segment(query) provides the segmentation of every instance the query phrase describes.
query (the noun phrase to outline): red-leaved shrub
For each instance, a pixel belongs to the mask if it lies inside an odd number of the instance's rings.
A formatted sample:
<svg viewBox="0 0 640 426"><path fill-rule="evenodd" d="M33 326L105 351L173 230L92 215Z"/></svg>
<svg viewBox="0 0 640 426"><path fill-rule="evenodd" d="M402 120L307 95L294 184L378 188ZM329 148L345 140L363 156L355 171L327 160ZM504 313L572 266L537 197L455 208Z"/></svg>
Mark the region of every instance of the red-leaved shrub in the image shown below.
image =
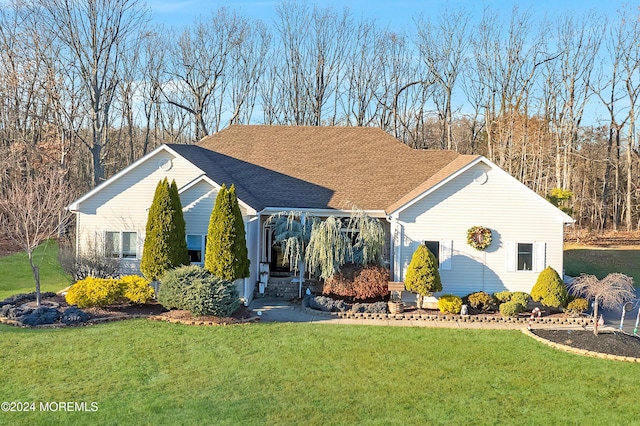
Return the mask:
<svg viewBox="0 0 640 426"><path fill-rule="evenodd" d="M351 264L346 264L341 267L340 272L325 280L322 293L326 296L330 294L343 297L350 298L354 300L365 300L383 298L388 294L389 269L375 265L369 265L366 267L358 266Z"/></svg>

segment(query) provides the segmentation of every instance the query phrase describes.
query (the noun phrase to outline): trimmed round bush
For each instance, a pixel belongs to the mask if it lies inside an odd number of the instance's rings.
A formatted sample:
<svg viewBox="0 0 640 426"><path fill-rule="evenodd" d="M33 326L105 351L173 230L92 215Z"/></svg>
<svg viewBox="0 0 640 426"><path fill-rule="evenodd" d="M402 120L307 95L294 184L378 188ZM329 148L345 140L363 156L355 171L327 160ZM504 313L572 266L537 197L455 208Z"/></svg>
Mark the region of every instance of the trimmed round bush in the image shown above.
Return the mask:
<svg viewBox="0 0 640 426"><path fill-rule="evenodd" d="M145 304L154 297L154 290L150 285L150 281L149 281L143 277L136 275L128 275L120 278L119 281L122 289L122 293L125 298L132 303L137 304Z"/></svg>
<svg viewBox="0 0 640 426"><path fill-rule="evenodd" d="M524 307L526 307L531 297L528 293L524 292L516 292L505 291L501 292L497 292L492 296L501 304L506 302L513 301L520 303Z"/></svg>
<svg viewBox="0 0 640 426"><path fill-rule="evenodd" d="M522 292L513 292L511 295L510 301L514 301L521 304L523 306L523 310L527 305L531 297L528 293Z"/></svg>
<svg viewBox="0 0 640 426"><path fill-rule="evenodd" d="M471 308L485 312L495 309L495 301L493 297L489 294L485 292L474 292L476 293L469 294L466 298Z"/></svg>
<svg viewBox="0 0 640 426"><path fill-rule="evenodd" d="M118 279L109 279L89 277L75 283L69 290L65 296L66 301L70 305L75 305L80 308L92 306L105 306L113 304L117 301L121 300L122 296L122 288Z"/></svg>
<svg viewBox="0 0 640 426"><path fill-rule="evenodd" d="M543 305L549 307L558 308L566 306L568 299L567 287L558 274L553 268L547 267L540 273L536 282L531 291L531 296L533 300L539 302Z"/></svg>
<svg viewBox="0 0 640 426"><path fill-rule="evenodd" d="M493 294L493 296L498 302L500 304L510 301L512 296L513 292L507 291L503 291L501 292L497 292Z"/></svg>
<svg viewBox="0 0 640 426"><path fill-rule="evenodd" d="M176 268L165 273L161 280L157 296L158 301L167 309L176 309L187 310L195 315L211 315L223 317L229 317L239 306L239 296L236 286L231 281L222 279L213 275L206 270L196 265L189 265Z"/></svg>
<svg viewBox="0 0 640 426"><path fill-rule="evenodd" d="M525 305L521 304L520 302L515 300L510 300L512 301L505 302L500 305L500 312L502 316L511 317L515 317L525 309Z"/></svg>
<svg viewBox="0 0 640 426"><path fill-rule="evenodd" d="M566 312L573 315L578 315L587 311L589 307L588 301L583 298L576 298L569 303L565 309Z"/></svg>
<svg viewBox="0 0 640 426"><path fill-rule="evenodd" d="M441 312L445 313L449 313L456 314L460 313L462 305L462 300L460 297L453 295L441 295L438 300L438 308Z"/></svg>

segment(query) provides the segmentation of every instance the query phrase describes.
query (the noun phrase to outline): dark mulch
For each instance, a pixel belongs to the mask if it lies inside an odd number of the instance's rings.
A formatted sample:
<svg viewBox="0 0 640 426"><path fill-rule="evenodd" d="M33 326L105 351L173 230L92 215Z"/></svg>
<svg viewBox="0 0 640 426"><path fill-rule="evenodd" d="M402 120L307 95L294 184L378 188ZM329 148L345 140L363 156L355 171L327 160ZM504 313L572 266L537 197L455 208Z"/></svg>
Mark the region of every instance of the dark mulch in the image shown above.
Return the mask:
<svg viewBox="0 0 640 426"><path fill-rule="evenodd" d="M559 330L533 329L533 333L547 340L576 348L602 353L628 357L640 357L640 338L626 333L614 331L599 332L597 336L592 331L586 330Z"/></svg>

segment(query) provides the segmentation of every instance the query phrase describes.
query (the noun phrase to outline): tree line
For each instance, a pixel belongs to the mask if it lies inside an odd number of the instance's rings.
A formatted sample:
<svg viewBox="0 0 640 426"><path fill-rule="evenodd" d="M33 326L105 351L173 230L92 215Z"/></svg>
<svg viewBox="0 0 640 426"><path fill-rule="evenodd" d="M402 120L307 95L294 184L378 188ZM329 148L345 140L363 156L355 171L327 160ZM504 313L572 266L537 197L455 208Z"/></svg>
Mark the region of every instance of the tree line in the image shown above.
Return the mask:
<svg viewBox="0 0 640 426"><path fill-rule="evenodd" d="M582 11L542 20L516 8L505 13L488 8L479 17L459 8L417 16L406 28L389 28L345 10L292 1L278 3L272 22L254 21L229 8L216 9L183 28L168 28L151 23L152 14L140 0L12 0L0 6L0 193L44 168L57 168L78 194L88 190L162 143L193 143L232 124L378 126L413 148L450 149L466 154L482 154L544 197L558 188L571 195L562 202L582 227L640 230L640 152L636 127L640 76L640 11L626 8L609 18ZM596 116L593 108L606 112Z"/></svg>

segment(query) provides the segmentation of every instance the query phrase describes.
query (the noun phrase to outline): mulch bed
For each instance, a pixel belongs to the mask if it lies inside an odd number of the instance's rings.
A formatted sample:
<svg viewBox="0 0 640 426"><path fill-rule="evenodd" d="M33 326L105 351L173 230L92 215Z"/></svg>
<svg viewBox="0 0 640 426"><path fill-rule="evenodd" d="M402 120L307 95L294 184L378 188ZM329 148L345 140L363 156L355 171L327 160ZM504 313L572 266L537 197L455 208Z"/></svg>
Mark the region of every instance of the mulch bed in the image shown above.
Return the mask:
<svg viewBox="0 0 640 426"><path fill-rule="evenodd" d="M544 339L575 348L596 352L627 357L640 357L640 337L634 336L623 332L611 331L602 331L596 336L591 330L561 330L535 329L531 332Z"/></svg>
<svg viewBox="0 0 640 426"><path fill-rule="evenodd" d="M141 317L146 317L153 318L157 320L167 319L167 321L174 320L178 320L185 323L197 322L198 323L209 323L217 325L227 325L245 323L250 319L254 317L253 313L245 306L241 306L228 318L224 318L212 316L196 316L187 311L179 310L168 310L158 303L154 301L143 305L127 304L123 304L100 307L94 307L84 308L81 310L89 315L89 322L100 322L100 320L111 320ZM49 302L54 302L59 305L59 309L63 311L70 307L67 303L64 296L59 296L43 298L42 300L43 306Z"/></svg>

